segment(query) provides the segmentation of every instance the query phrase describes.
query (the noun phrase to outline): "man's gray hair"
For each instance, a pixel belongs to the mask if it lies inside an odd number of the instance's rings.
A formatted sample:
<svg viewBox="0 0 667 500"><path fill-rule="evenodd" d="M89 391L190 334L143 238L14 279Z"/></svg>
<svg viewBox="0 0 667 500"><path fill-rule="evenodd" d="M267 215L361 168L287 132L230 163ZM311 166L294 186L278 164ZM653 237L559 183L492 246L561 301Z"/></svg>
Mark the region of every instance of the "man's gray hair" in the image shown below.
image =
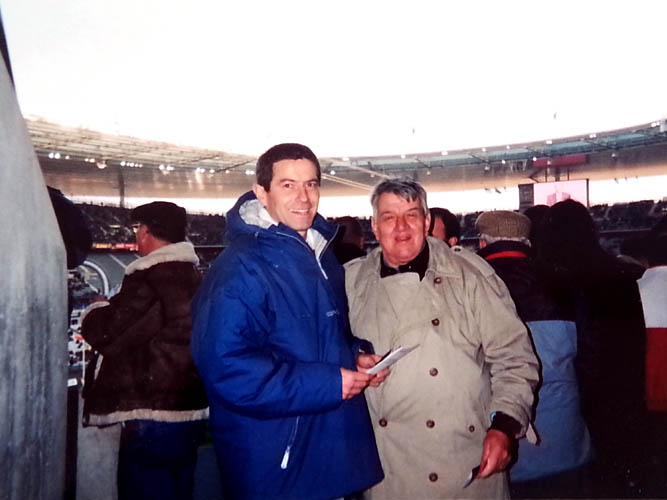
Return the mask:
<svg viewBox="0 0 667 500"><path fill-rule="evenodd" d="M488 245L495 243L499 241L514 241L522 243L528 246L531 246L531 243L529 239L525 237L508 237L492 236L487 234L481 233L479 238L485 240Z"/></svg>
<svg viewBox="0 0 667 500"><path fill-rule="evenodd" d="M371 196L371 202L373 209L373 217L377 219L378 201L381 195L388 193L399 196L407 201L413 201L418 199L421 205L424 216L428 216L429 212L427 202L427 196L426 192L420 183L411 179L406 177L399 178L387 179L382 181L376 185Z"/></svg>

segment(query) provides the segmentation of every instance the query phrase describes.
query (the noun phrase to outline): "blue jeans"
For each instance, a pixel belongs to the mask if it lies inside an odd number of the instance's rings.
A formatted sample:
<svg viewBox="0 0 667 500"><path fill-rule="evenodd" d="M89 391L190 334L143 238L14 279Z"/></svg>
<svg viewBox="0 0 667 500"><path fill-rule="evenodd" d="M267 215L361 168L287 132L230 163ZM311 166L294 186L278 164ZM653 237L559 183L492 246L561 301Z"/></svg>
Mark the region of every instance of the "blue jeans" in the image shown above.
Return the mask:
<svg viewBox="0 0 667 500"><path fill-rule="evenodd" d="M191 500L192 496L198 447L205 439L206 421L180 422L160 422L149 420L131 420L123 423L120 442L118 473L118 486L119 500L148 500L152 499L169 500Z"/></svg>

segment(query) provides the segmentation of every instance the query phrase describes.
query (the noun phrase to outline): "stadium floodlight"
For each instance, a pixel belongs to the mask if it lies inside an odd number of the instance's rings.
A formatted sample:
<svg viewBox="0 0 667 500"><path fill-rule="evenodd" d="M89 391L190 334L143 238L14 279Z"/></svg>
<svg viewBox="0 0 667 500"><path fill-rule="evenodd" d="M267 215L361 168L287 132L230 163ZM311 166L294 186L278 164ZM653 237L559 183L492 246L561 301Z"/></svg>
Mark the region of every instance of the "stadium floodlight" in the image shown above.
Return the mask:
<svg viewBox="0 0 667 500"><path fill-rule="evenodd" d="M120 162L120 166L124 167L125 165L126 167L126 163L124 160Z"/></svg>
<svg viewBox="0 0 667 500"><path fill-rule="evenodd" d="M446 156L448 155L448 151L442 151L441 154L442 156Z"/></svg>
<svg viewBox="0 0 667 500"><path fill-rule="evenodd" d="M331 171L330 169L330 175L336 175L336 171L332 169Z"/></svg>

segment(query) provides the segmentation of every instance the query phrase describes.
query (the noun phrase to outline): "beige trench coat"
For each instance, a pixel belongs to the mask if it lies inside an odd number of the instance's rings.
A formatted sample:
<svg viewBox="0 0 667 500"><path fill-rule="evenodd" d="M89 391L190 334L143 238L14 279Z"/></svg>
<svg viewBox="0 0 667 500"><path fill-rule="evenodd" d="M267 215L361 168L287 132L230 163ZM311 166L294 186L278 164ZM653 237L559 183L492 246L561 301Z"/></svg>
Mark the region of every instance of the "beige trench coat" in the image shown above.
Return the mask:
<svg viewBox="0 0 667 500"><path fill-rule="evenodd" d="M465 490L462 486L472 468L480 463L483 443L493 412L501 411L517 420L525 434L533 400L533 390L538 381L538 364L526 328L518 317L506 287L494 276L484 276L481 269L437 240L428 237L430 255L428 269L421 283L416 273L406 273L380 279L380 248L346 265L346 286L350 307L350 318L354 335L373 342L376 353L381 354L394 347L419 344L418 348L394 365L391 374L380 387L366 389L366 394L386 479L368 492L368 498L379 499L508 498L507 481L504 472L475 481Z"/></svg>

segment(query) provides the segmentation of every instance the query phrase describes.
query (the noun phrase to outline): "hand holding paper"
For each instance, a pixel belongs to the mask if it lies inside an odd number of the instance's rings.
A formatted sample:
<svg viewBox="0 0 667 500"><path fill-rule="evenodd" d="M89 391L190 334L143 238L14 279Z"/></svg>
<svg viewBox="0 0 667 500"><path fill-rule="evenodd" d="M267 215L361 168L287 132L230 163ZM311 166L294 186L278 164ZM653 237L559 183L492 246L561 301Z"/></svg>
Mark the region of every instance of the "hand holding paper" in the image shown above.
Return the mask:
<svg viewBox="0 0 667 500"><path fill-rule="evenodd" d="M367 371L368 374L374 375L386 368L388 368L406 355L420 345L418 343L414 345L405 347L401 346L391 350L385 354L379 362Z"/></svg>

